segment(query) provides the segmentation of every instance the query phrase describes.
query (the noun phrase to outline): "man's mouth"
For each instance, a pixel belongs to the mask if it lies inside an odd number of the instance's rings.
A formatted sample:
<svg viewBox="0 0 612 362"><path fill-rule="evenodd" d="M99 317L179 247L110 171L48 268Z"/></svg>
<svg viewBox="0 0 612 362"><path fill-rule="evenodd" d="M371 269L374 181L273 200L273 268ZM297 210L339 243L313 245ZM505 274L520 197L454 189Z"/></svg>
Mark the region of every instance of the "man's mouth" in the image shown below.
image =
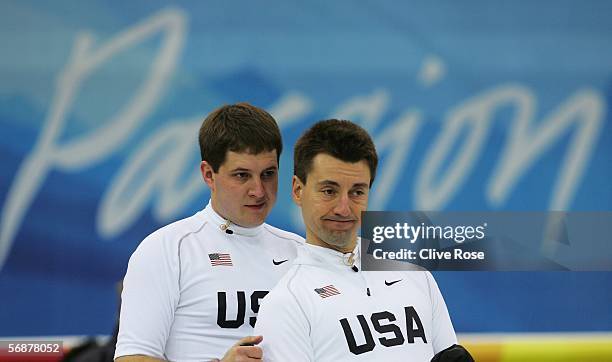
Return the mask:
<svg viewBox="0 0 612 362"><path fill-rule="evenodd" d="M352 219L345 220L339 219L323 219L326 223L330 225L333 229L347 230L353 227L356 222L356 220Z"/></svg>
<svg viewBox="0 0 612 362"><path fill-rule="evenodd" d="M244 206L252 210L256 211L260 210L264 208L266 204L266 202L262 202L260 203L245 205Z"/></svg>
<svg viewBox="0 0 612 362"><path fill-rule="evenodd" d="M355 218L347 219L329 218L324 218L322 219L326 221L339 222L356 222L357 220Z"/></svg>

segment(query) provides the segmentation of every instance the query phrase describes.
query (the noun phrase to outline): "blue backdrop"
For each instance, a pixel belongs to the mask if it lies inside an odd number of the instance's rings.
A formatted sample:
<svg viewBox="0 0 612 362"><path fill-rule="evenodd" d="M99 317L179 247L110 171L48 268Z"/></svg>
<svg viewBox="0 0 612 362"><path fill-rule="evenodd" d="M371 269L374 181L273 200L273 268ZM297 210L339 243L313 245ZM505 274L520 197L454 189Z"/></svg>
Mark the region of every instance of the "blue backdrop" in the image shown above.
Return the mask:
<svg viewBox="0 0 612 362"><path fill-rule="evenodd" d="M302 233L299 212L290 202L291 147L301 132L316 120L332 117L349 118L371 131L382 158L369 209L376 210L612 210L612 124L608 110L612 91L612 3L600 1L470 2L313 1L302 3L275 1L192 1L169 6L166 1L89 1L3 1L0 5L0 289L0 336L103 334L112 332L117 304L113 283L123 278L128 258L141 239L158 227L195 212L206 204L209 194L199 178L197 132L202 117L220 104L247 101L272 111L281 125L286 148L281 160L279 200L269 220L271 224ZM458 332L612 331L612 274L587 272L523 273L436 273Z"/></svg>

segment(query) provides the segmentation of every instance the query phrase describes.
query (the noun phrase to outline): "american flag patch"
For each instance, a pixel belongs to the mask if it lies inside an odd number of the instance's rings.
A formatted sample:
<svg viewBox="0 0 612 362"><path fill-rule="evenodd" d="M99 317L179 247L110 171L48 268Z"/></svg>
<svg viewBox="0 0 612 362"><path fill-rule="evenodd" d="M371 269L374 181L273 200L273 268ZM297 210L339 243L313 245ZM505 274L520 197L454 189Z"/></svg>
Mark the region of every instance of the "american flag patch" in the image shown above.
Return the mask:
<svg viewBox="0 0 612 362"><path fill-rule="evenodd" d="M232 266L232 262L231 259L230 254L226 253L213 253L208 255L211 262L212 266Z"/></svg>
<svg viewBox="0 0 612 362"><path fill-rule="evenodd" d="M329 285L323 287L314 289L315 292L322 298L326 298L331 296L340 294L340 290L339 292L334 285Z"/></svg>

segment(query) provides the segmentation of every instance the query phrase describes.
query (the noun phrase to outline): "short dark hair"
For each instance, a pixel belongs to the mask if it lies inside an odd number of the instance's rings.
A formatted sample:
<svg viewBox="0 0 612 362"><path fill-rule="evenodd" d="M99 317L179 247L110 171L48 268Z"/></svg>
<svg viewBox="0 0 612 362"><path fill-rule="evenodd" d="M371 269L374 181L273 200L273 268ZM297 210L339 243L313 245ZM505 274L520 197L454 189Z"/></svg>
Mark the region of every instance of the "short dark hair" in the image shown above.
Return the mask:
<svg viewBox="0 0 612 362"><path fill-rule="evenodd" d="M371 177L370 188L374 181L378 162L378 158L374 143L368 133L363 128L352 122L345 120L330 119L318 122L305 132L297 141L294 148L294 175L298 177L303 183L306 183L308 174L312 167L312 163L315 156L321 153L327 154L343 161L353 163L365 160L369 167Z"/></svg>
<svg viewBox="0 0 612 362"><path fill-rule="evenodd" d="M199 144L202 161L207 161L211 166L214 172L218 172L219 167L224 163L227 151L240 152L247 152L251 154L258 154L262 152L276 150L278 163L282 150L282 140L280 130L275 120L269 113L262 109L247 103L239 103L231 105L225 105L211 112L204 120L199 131Z"/></svg>

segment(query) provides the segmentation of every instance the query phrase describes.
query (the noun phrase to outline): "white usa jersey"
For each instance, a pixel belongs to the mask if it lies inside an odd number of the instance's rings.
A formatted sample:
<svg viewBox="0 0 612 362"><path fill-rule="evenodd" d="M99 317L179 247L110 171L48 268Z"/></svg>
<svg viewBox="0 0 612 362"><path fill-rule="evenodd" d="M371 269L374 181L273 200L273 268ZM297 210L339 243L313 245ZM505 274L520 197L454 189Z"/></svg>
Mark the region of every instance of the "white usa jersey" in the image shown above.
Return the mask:
<svg viewBox="0 0 612 362"><path fill-rule="evenodd" d="M229 348L239 339L254 333L254 327L261 300L289 268L296 256L296 247L303 243L303 239L295 234L283 231L265 224L254 228L246 228L230 225L231 235L224 231L225 220L216 214L209 203L205 209L188 218L178 221L158 230L143 240L130 259L124 281L118 338L115 357L140 354L172 361L204 361L222 357Z"/></svg>
<svg viewBox="0 0 612 362"><path fill-rule="evenodd" d="M427 362L438 352L456 343L456 336L443 298L432 275L425 271L415 271L363 272L346 264L347 255L330 249L307 244L300 248L294 265L262 302L255 333L265 336L262 344L265 361L318 361L420 361Z"/></svg>

